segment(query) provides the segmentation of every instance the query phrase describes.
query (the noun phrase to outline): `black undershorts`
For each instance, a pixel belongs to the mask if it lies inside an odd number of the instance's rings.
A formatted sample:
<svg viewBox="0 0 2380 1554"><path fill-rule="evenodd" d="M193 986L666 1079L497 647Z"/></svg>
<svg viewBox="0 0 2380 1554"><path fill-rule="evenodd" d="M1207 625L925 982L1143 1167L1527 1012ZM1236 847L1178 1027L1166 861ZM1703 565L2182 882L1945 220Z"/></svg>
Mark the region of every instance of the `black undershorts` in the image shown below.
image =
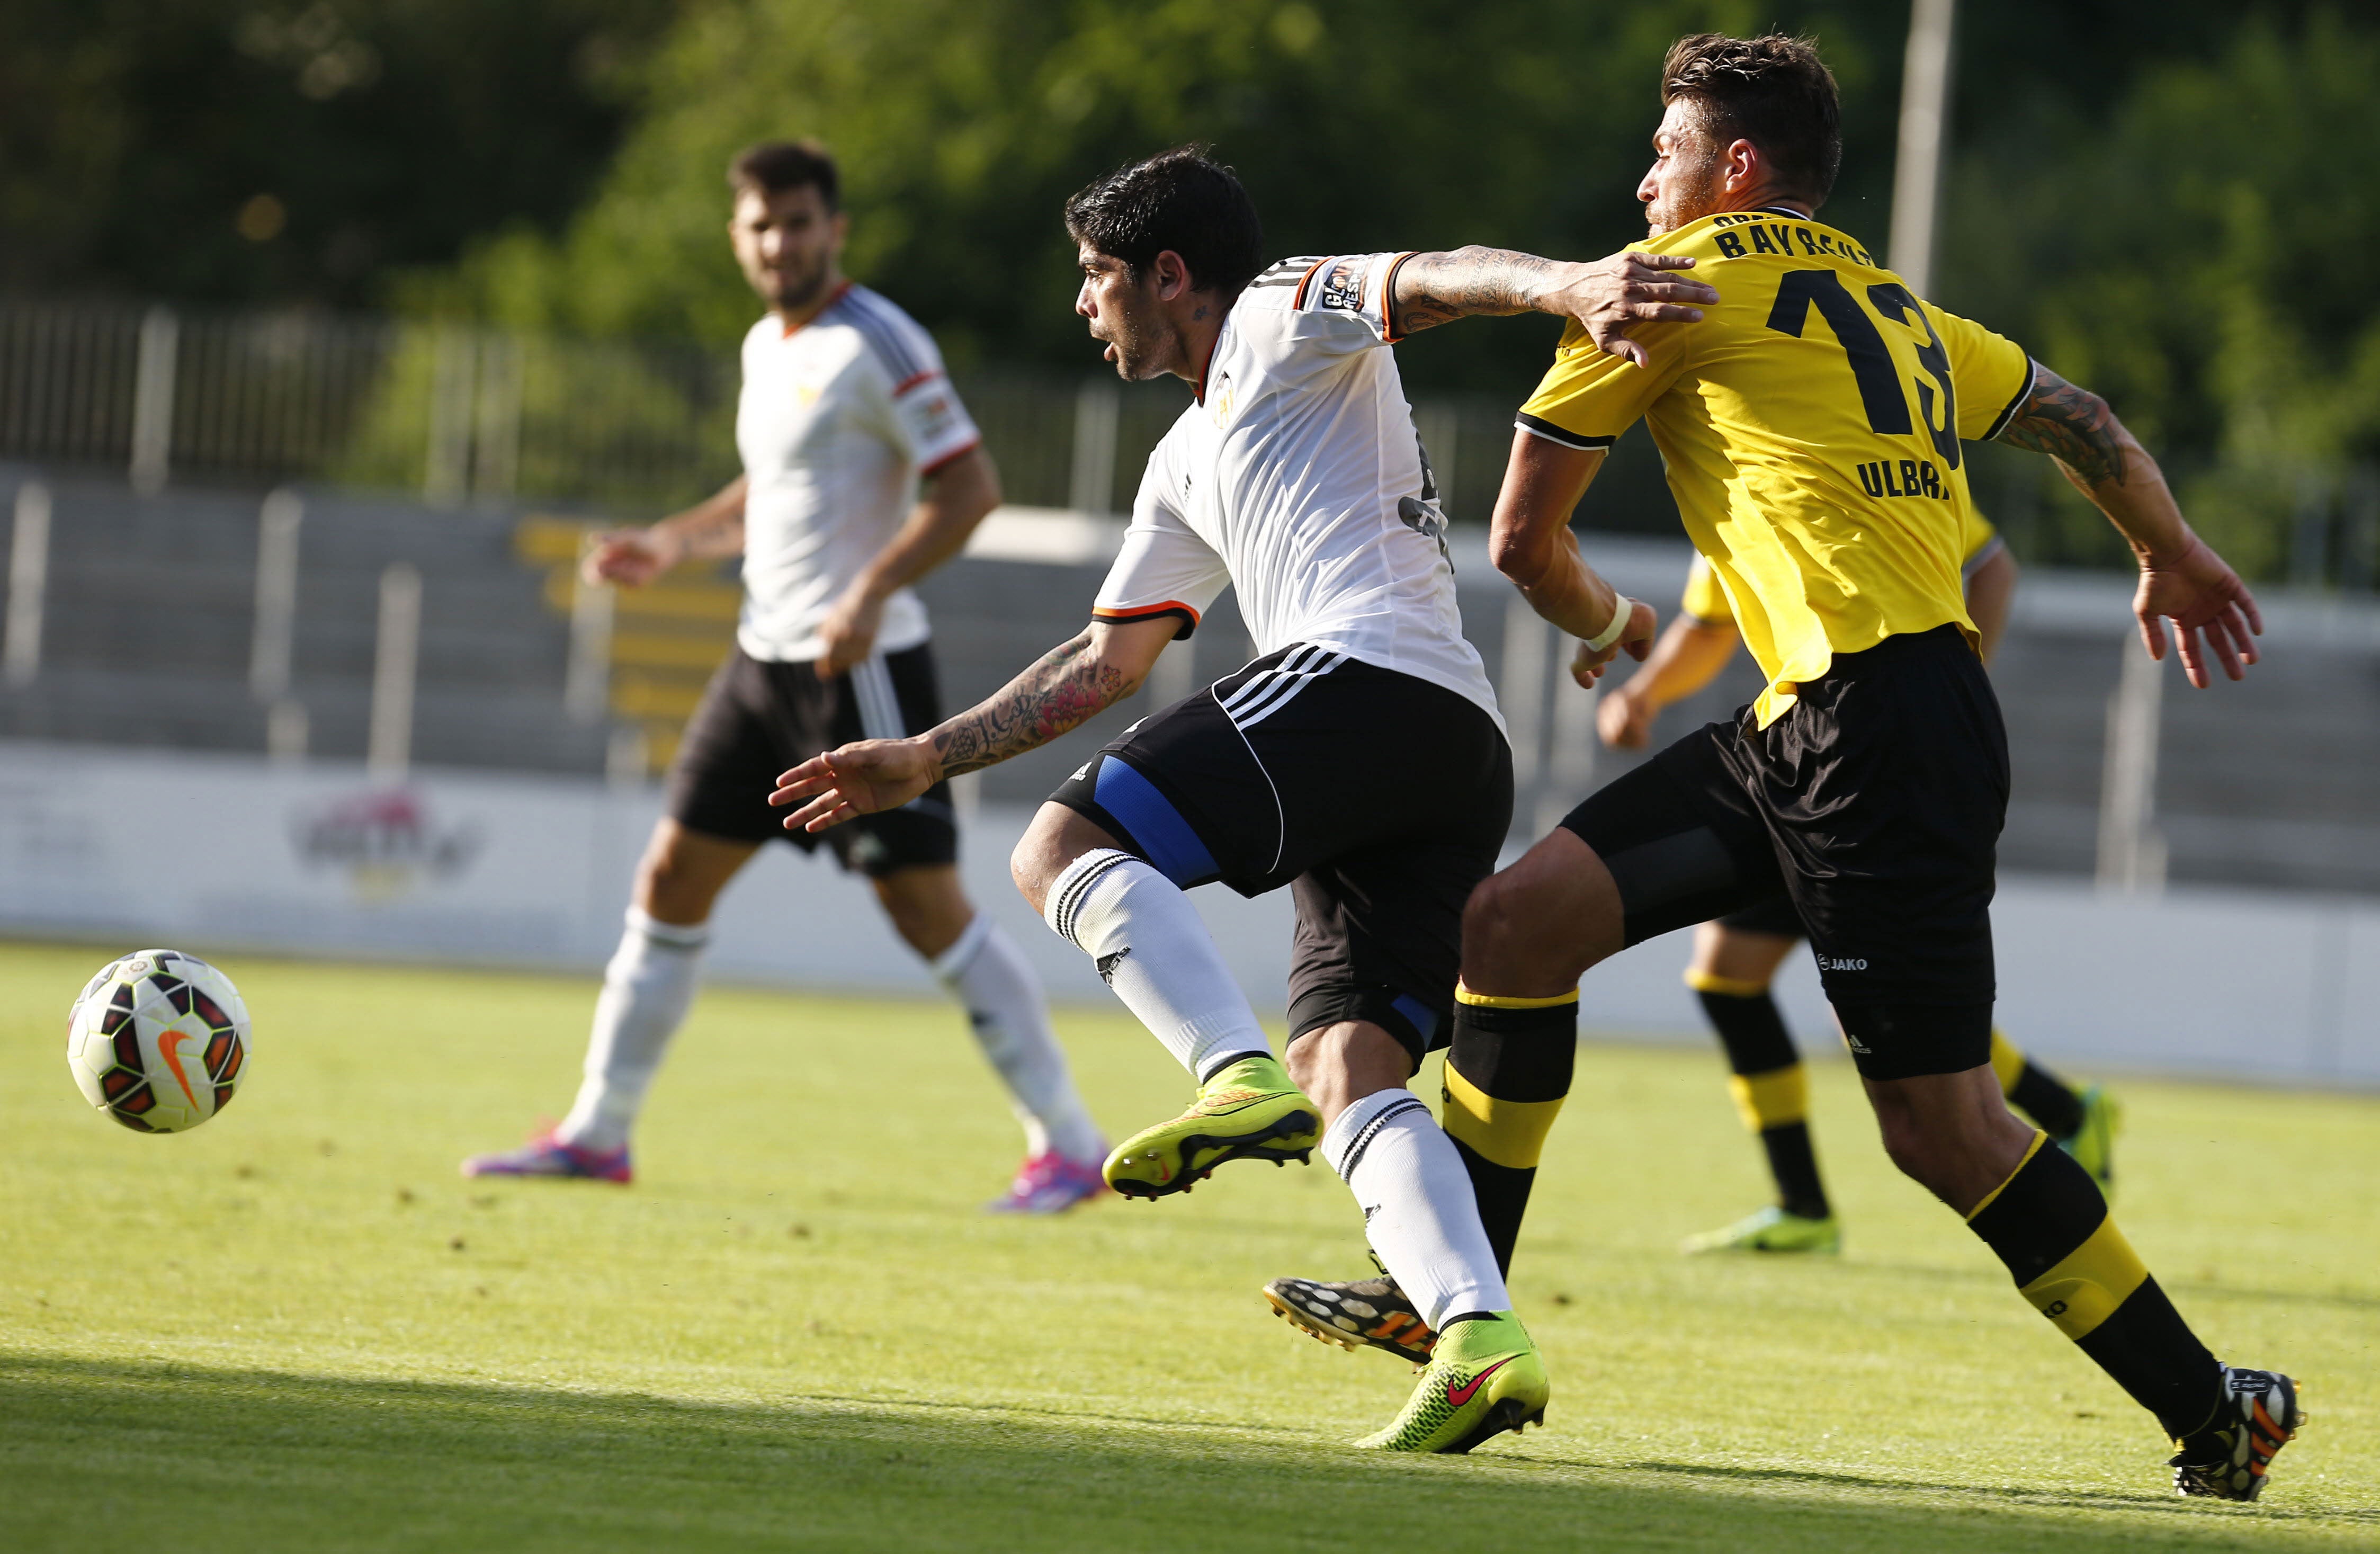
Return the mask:
<svg viewBox="0 0 2380 1554"><path fill-rule="evenodd" d="M1957 627L1947 625L1835 658L1827 676L1800 686L1794 704L1767 730L1757 728L1749 710L1691 734L1578 806L1561 823L1595 849L1620 886L1629 944L1677 929L1784 901L1792 914L1788 932L1805 935L1862 1074L1876 1080L1961 1072L1987 1062L1995 982L1989 909L2009 789L2009 760L1998 705L1979 660Z"/></svg>
<svg viewBox="0 0 2380 1554"><path fill-rule="evenodd" d="M810 853L824 840L844 868L878 879L905 868L952 864L956 858L955 812L945 783L894 810L861 816L820 833L784 831L782 821L790 811L766 802L779 775L815 755L865 738L900 737L933 727L941 718L931 649L924 645L868 658L844 674L821 680L811 662L756 661L738 647L715 674L686 727L668 777L668 813L683 826L710 835L756 844L779 839Z"/></svg>
<svg viewBox="0 0 2380 1554"><path fill-rule="evenodd" d="M1781 892L1767 900L1720 917L1716 921L1721 928L1796 940L1805 937L1802 922L1791 897Z"/></svg>

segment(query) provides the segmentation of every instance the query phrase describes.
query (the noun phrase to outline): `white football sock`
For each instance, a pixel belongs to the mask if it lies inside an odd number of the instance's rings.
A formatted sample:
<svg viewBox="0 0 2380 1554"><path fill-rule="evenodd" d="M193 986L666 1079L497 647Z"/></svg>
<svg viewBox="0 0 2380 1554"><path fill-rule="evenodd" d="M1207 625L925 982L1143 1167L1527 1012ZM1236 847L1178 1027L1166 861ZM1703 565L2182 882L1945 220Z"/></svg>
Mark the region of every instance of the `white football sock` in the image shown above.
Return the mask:
<svg viewBox="0 0 2380 1554"><path fill-rule="evenodd" d="M1053 1147L1072 1161L1096 1161L1106 1154L1104 1143L1075 1087L1065 1055L1051 1029L1042 986L1021 950L979 910L955 943L930 963L936 975L965 1007L978 1044L1009 1089L1014 1110L1025 1130L1028 1155L1037 1156Z"/></svg>
<svg viewBox="0 0 2380 1554"><path fill-rule="evenodd" d="M1512 1307L1478 1215L1475 1193L1460 1155L1424 1103L1408 1090L1399 1088L1378 1091L1345 1109L1328 1129L1320 1145L1326 1158L1348 1184L1364 1210L1369 1244L1434 1330L1449 1317L1475 1311L1501 1312Z"/></svg>
<svg viewBox="0 0 2380 1554"><path fill-rule="evenodd" d="M609 965L595 1012L581 1088L570 1112L555 1131L564 1141L588 1149L609 1150L625 1146L652 1078L695 994L702 952L709 940L707 925L680 926L662 923L632 905L626 915L626 929Z"/></svg>
<svg viewBox="0 0 2380 1554"><path fill-rule="evenodd" d="M1054 930L1093 957L1110 988L1200 1082L1237 1057L1272 1051L1261 1026L1186 894L1151 866L1119 849L1095 849L1077 858L1062 872L1046 897L1044 916Z"/></svg>

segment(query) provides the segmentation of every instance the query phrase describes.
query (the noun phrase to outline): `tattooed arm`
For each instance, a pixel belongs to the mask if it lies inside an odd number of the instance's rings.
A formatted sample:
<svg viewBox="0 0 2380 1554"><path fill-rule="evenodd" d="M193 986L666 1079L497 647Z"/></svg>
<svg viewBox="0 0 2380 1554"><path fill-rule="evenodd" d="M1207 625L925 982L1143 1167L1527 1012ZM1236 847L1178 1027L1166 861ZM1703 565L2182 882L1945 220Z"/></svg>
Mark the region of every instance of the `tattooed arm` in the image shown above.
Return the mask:
<svg viewBox="0 0 2380 1554"><path fill-rule="evenodd" d="M784 829L819 832L863 814L894 808L917 797L941 779L987 768L1051 741L1136 690L1180 625L1171 617L1116 623L1094 622L1083 634L1053 650L985 701L923 734L904 739L863 741L824 753L781 775L769 801L778 807L800 806L783 820Z"/></svg>
<svg viewBox="0 0 2380 1554"><path fill-rule="evenodd" d="M2153 659L2163 659L2166 644L2164 619L2172 619L2179 653L2192 684L2203 688L2209 683L2200 632L2230 679L2239 680L2258 657L2252 637L2261 632L2261 619L2252 597L2235 573L2187 525L2156 463L2100 398L2035 363L2030 394L1998 438L2003 443L2051 455L2070 481L2102 511L2131 544L2142 571L2134 606L2144 643Z"/></svg>
<svg viewBox="0 0 2380 1554"><path fill-rule="evenodd" d="M1627 329L1646 322L1700 322L1699 306L1716 303L1719 295L1706 285L1674 273L1694 265L1693 258L1623 252L1591 263L1556 261L1524 253L1474 246L1452 251L1415 254L1395 268L1390 312L1397 334L1407 334L1471 315L1502 316L1535 310L1576 320L1600 349L1646 366L1645 351L1626 338Z"/></svg>

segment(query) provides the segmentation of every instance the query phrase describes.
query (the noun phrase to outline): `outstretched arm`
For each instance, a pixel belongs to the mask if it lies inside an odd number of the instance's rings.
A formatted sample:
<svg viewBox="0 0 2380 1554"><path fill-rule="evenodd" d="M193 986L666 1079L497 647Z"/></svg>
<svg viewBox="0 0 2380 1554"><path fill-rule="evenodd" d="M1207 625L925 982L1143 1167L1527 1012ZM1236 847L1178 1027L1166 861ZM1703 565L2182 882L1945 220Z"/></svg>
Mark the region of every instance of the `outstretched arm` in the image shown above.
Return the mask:
<svg viewBox="0 0 2380 1554"><path fill-rule="evenodd" d="M784 829L820 832L862 814L899 807L943 779L993 765L1056 738L1136 690L1180 625L1171 617L1120 623L1094 622L1084 633L1050 651L992 697L921 735L903 739L862 741L822 754L781 775L769 801L778 807L801 806L783 820Z"/></svg>
<svg viewBox="0 0 2380 1554"><path fill-rule="evenodd" d="M2071 483L2099 508L2132 546L2142 573L2133 608L2150 657L2162 661L2166 650L2165 618L2171 618L2180 656L2192 686L2208 686L2204 650L2210 648L2229 679L2239 680L2258 657L2252 637L2261 632L2261 618L2252 595L2231 568L2189 528L2156 464L2099 396L2070 383L2036 363L2033 390L1998 441L2051 455Z"/></svg>
<svg viewBox="0 0 2380 1554"><path fill-rule="evenodd" d="M740 475L706 501L645 528L620 528L596 537L581 564L582 576L589 585L613 583L640 588L686 560L725 558L742 552L747 480Z"/></svg>
<svg viewBox="0 0 2380 1554"><path fill-rule="evenodd" d="M1645 367L1649 360L1643 347L1626 339L1626 330L1641 322L1701 321L1699 307L1718 303L1719 295L1708 285L1675 273L1693 267L1692 257L1622 252L1591 263L1558 261L1519 252L1474 246L1452 251L1416 253L1396 267L1390 312L1398 332L1408 334L1463 317L1539 311L1576 320L1599 348Z"/></svg>

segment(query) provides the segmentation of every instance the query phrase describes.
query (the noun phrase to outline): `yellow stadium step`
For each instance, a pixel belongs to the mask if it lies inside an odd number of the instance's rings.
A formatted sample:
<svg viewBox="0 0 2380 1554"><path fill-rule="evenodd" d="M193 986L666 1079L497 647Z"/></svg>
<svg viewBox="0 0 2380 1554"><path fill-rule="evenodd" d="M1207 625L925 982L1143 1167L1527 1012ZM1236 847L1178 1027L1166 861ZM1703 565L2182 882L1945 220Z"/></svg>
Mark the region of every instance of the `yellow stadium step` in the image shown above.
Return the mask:
<svg viewBox="0 0 2380 1554"><path fill-rule="evenodd" d="M674 633L614 631L611 659L615 669L679 669L698 672L706 677L715 670L734 639L734 633L699 635Z"/></svg>
<svg viewBox="0 0 2380 1554"><path fill-rule="evenodd" d="M617 720L638 723L645 734L649 771L665 769L681 741L683 729L710 677L732 646L742 601L741 586L702 567L688 567L644 588L613 589L609 710ZM543 598L548 609L566 618L578 600L577 565L590 537L609 527L548 515L529 515L516 527L513 551L524 564L544 568Z"/></svg>

